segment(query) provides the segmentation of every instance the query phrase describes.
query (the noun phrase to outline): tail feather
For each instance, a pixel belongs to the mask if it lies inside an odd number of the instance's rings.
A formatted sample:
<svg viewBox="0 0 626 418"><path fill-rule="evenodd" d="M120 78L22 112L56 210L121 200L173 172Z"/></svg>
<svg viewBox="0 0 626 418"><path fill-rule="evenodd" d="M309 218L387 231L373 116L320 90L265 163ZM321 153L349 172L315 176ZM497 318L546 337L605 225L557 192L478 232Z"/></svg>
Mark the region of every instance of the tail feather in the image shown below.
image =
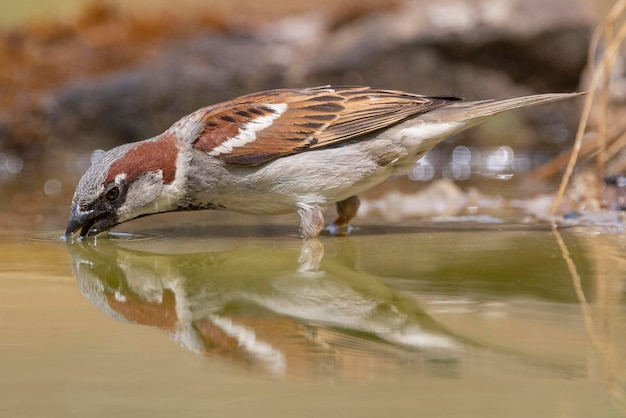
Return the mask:
<svg viewBox="0 0 626 418"><path fill-rule="evenodd" d="M512 98L465 102L454 102L432 110L402 123L396 127L390 129L382 134L390 138L399 138L400 143L406 148L408 157L402 160L403 168L410 167L410 164L422 156L437 144L450 136L481 123L489 117L500 113L519 108L562 100L579 96L587 93L551 93Z"/></svg>
<svg viewBox="0 0 626 418"><path fill-rule="evenodd" d="M558 101L586 94L585 92L580 93L550 93L503 99L497 99L477 101L454 103L444 107L436 109L424 115L428 119L432 118L431 121L452 120L461 120L474 121L478 123L489 116L515 109L530 106Z"/></svg>

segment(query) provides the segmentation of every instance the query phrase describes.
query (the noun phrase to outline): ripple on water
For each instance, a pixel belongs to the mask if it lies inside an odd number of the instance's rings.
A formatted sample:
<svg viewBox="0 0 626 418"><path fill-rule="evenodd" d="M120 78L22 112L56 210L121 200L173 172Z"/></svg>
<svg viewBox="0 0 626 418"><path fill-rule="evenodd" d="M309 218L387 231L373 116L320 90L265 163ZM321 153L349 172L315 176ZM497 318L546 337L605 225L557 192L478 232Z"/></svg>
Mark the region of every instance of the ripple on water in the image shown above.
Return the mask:
<svg viewBox="0 0 626 418"><path fill-rule="evenodd" d="M117 242L122 241L139 241L163 239L171 236L169 234L161 233L137 233L115 232L109 232L92 237L85 238L76 236L71 238L71 240L82 241L92 241L109 240ZM46 232L37 232L26 235L26 238L33 241L46 242L52 242L67 241L63 233L58 231L50 231Z"/></svg>

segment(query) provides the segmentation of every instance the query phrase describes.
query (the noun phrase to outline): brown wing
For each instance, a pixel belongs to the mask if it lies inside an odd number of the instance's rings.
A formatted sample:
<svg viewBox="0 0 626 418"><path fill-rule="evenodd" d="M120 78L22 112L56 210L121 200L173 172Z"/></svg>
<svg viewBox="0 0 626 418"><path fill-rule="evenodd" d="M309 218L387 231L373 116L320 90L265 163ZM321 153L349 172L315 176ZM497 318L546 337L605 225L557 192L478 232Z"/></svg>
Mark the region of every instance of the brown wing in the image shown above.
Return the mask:
<svg viewBox="0 0 626 418"><path fill-rule="evenodd" d="M324 147L370 133L458 100L457 98L433 98L396 91L371 89L367 87L328 87L305 89L281 89L252 94L210 108L200 117L205 126L193 146L229 164L248 165L257 165L283 156Z"/></svg>

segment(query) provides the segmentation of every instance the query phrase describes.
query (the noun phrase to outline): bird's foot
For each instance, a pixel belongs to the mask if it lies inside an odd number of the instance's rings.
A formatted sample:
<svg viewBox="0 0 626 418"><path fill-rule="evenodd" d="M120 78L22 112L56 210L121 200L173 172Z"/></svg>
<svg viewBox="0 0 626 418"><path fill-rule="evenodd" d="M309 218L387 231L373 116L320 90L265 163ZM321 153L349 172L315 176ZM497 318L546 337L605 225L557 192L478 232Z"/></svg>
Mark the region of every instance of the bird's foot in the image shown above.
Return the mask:
<svg viewBox="0 0 626 418"><path fill-rule="evenodd" d="M335 223L334 223L327 226L326 229L331 235L338 236L342 236L349 235L354 229L351 225L347 224L343 225L339 225Z"/></svg>
<svg viewBox="0 0 626 418"><path fill-rule="evenodd" d="M344 236L350 234L353 230L349 223L357 214L360 203L358 196L354 195L346 199L336 203L338 218L330 225L326 228L332 235L339 236Z"/></svg>

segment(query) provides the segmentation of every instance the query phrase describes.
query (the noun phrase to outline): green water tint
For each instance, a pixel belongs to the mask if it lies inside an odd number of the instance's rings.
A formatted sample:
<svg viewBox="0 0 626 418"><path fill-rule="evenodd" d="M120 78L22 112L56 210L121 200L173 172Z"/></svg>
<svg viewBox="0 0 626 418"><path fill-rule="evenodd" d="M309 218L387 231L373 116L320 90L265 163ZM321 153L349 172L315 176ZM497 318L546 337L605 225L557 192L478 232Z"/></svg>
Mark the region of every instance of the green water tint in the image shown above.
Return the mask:
<svg viewBox="0 0 626 418"><path fill-rule="evenodd" d="M2 237L0 255L6 271L0 275L3 337L0 347L0 365L10 378L0 386L7 399L0 403L0 411L25 416L40 416L42 411L66 411L68 407L88 415L96 401L123 408L131 398L138 416L166 415L173 405L185 404L181 411L196 413L214 410L221 416L249 416L252 407L262 416L294 416L305 410L332 416L346 416L344 405L359 405L361 416L378 416L391 408L405 415L426 410L429 416L619 416L624 407L621 401L626 333L623 308L624 242L622 235L569 230L561 232L581 281L574 281L550 229L506 224L494 225L435 225L419 227L361 227L354 236L306 241L285 235L294 228L270 226L256 239L246 226L174 225L166 229L144 229L140 234L118 233L63 244L53 232L24 237Z"/></svg>

